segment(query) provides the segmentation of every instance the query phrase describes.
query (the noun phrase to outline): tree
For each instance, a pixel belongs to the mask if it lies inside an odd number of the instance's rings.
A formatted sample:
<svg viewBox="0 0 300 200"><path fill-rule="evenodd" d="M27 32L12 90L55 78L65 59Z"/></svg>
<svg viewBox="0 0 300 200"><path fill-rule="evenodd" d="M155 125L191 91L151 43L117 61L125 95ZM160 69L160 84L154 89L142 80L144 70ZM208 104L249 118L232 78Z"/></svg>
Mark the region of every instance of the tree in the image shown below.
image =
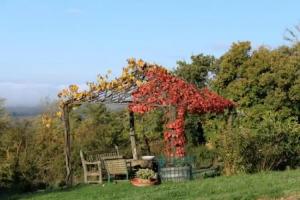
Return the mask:
<svg viewBox="0 0 300 200"><path fill-rule="evenodd" d="M4 99L0 99L0 157L2 161L0 163L0 189L7 186L11 180L11 176L7 173L8 171L8 167L6 163L6 161L7 147L6 149L7 144L5 144L7 135L8 135L8 128L9 120L6 113L4 106Z"/></svg>
<svg viewBox="0 0 300 200"><path fill-rule="evenodd" d="M153 155L151 154L156 153L158 154L161 149L161 145L156 145L151 147L151 143L153 142L157 144L160 142L163 137L163 132L165 120L166 120L163 114L162 110L153 110L153 111L146 113L142 115L136 115L136 133L138 137L138 138L141 142L141 150L145 152L142 153L149 155Z"/></svg>
<svg viewBox="0 0 300 200"><path fill-rule="evenodd" d="M8 116L4 107L4 101L5 103L4 99L1 99L0 97L0 136L2 132L3 134L3 132L8 126L8 120L9 122Z"/></svg>
<svg viewBox="0 0 300 200"><path fill-rule="evenodd" d="M237 103L238 107L238 117L233 119L231 127L226 124L223 126L218 119L213 126L217 127L220 134L231 132L237 133L228 137L222 137L227 141L223 141L220 150L226 150L229 144L234 144L235 150L232 145L229 147L234 150L231 154L237 157L231 160L239 160L243 163L243 159L247 160L248 156L245 151L241 151L249 139L261 145L254 150L264 149L274 137L276 134L280 139L280 134L284 133L288 139L283 139L275 145L286 146L292 138L296 139L300 142L299 138L293 135L297 132L300 120L300 84L300 44L297 43L290 47L282 46L272 50L262 46L257 49L252 50L250 42L239 42L232 45L231 49L222 56L218 62L218 72L212 83L212 87L221 94ZM250 171L254 169L270 169L266 166L272 166L273 169L288 163L282 160L275 165L271 163L263 164L264 168L253 165L249 168L248 164L242 164L242 168L247 169ZM295 158L293 152L299 152L298 145L290 145L288 153L284 154L284 160L292 161ZM271 162L272 155L275 158L283 153L283 148L278 148L277 152L267 153L268 157L264 162ZM271 113L271 117L276 114L272 123L273 129L263 129L264 126L270 126L269 119L266 113ZM278 128L280 127L286 127L286 129ZM263 165L260 162L256 165Z"/></svg>
<svg viewBox="0 0 300 200"><path fill-rule="evenodd" d="M215 64L216 60L213 56L200 54L198 55L191 56L191 63L187 63L186 61L177 61L177 66L174 72L176 75L182 78L188 82L194 84L199 88L202 88L206 86L210 77L213 76L215 69Z"/></svg>
<svg viewBox="0 0 300 200"><path fill-rule="evenodd" d="M293 43L298 43L299 41L300 25L299 23L298 25L296 25L291 28L287 28L284 36L284 39Z"/></svg>
<svg viewBox="0 0 300 200"><path fill-rule="evenodd" d="M108 110L104 104L85 104L80 108L72 113L71 117L71 125L74 130L74 140L77 151L80 148L86 151L90 151L95 150L104 152L110 149L111 150L116 145L121 146L125 143L128 143L128 136L125 135L126 130L129 130L128 125L122 122L127 119L125 110L116 111L112 112L113 111ZM83 140L82 138L87 138Z"/></svg>
<svg viewBox="0 0 300 200"><path fill-rule="evenodd" d="M213 82L213 87L222 94L238 103L241 109L252 108L257 105L262 105L267 108L279 112L286 117L293 116L299 117L299 108L300 98L299 94L300 88L299 84L300 80L300 55L300 44L297 44L289 48L284 46L271 50L264 47L261 47L251 53L251 46L249 42L240 42L242 43L233 44L232 48L220 58L219 72Z"/></svg>
<svg viewBox="0 0 300 200"><path fill-rule="evenodd" d="M191 56L191 62L189 63L185 61L178 61L177 66L174 71L175 75L179 76L189 83L194 84L200 89L208 86L210 80L212 79L216 72L216 61L215 57L208 55L200 54ZM200 144L204 144L206 141L204 134L202 122L201 123L203 117L199 115L194 115L190 114L186 116L185 123L185 130L187 138L189 142L196 146Z"/></svg>
<svg viewBox="0 0 300 200"><path fill-rule="evenodd" d="M242 42L240 43L233 43L233 44L230 50L223 55L218 61L217 71L218 71L217 75L213 81L213 85L215 90L216 88L218 92L221 92L229 96L225 91L228 88L232 88L228 85L233 82L237 79L238 80L240 80L241 73L243 73L243 65L250 57L250 53L251 47L250 42Z"/></svg>

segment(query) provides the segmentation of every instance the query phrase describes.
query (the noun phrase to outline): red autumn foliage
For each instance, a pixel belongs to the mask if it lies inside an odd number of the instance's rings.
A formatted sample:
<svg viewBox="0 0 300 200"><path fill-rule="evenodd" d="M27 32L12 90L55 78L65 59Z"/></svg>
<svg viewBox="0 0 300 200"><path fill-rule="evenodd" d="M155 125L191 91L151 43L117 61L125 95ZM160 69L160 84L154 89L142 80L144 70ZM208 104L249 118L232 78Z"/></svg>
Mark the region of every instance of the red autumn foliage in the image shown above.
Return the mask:
<svg viewBox="0 0 300 200"><path fill-rule="evenodd" d="M150 68L145 74L147 82L143 84L132 94L133 98L133 102L129 106L130 110L137 113L145 113L161 106L171 106L176 108L176 119L166 124L167 129L164 133L164 139L166 143L166 153L170 156L183 157L185 153L184 147L186 142L184 132L184 118L186 113L199 113L199 114L211 112L219 113L224 111L224 109L233 107L234 105L232 102L222 97L206 88L200 90L193 85L186 82L180 78L168 73L164 68Z"/></svg>

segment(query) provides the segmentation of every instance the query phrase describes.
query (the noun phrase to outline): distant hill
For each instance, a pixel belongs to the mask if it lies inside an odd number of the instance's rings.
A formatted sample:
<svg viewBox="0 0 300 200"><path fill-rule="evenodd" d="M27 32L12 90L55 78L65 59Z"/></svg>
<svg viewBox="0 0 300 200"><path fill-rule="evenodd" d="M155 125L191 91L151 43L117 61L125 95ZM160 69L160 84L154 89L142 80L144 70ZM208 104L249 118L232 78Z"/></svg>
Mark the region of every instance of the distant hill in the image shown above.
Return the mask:
<svg viewBox="0 0 300 200"><path fill-rule="evenodd" d="M30 117L38 115L42 113L43 111L43 107L41 106L9 106L5 108L9 114L14 117ZM106 105L109 110L114 111L118 111L127 108L127 105L121 104L123 105L117 104L110 104Z"/></svg>
<svg viewBox="0 0 300 200"><path fill-rule="evenodd" d="M38 115L42 113L43 109L41 106L28 107L24 106L10 106L5 108L11 114L11 116L16 117L25 117L34 116Z"/></svg>

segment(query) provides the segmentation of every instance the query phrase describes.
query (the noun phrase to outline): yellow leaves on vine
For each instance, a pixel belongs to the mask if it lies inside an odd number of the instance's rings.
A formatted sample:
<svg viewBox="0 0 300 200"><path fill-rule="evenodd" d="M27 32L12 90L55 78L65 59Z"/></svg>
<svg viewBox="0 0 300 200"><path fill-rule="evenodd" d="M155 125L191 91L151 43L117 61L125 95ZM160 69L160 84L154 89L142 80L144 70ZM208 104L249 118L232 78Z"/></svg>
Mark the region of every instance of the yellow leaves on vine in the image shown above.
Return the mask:
<svg viewBox="0 0 300 200"><path fill-rule="evenodd" d="M109 74L113 73L110 69L105 76L98 75L96 83L88 83L89 88L85 91L79 91L79 87L75 84L71 85L67 89L63 89L58 95L61 99L62 105L66 102L80 102L90 98L97 93L99 93L110 90L111 91L115 90L118 91L124 91L134 85L141 86L143 83L142 77L144 77L145 73L152 68L161 67L156 65L149 65L141 59L137 60L133 58L129 58L127 66L123 68L121 76L115 79L109 80Z"/></svg>
<svg viewBox="0 0 300 200"><path fill-rule="evenodd" d="M42 114L42 123L46 128L50 128L52 123L52 118L44 114L43 116Z"/></svg>
<svg viewBox="0 0 300 200"><path fill-rule="evenodd" d="M57 113L56 111L56 116L60 118L62 117L62 113L63 112L59 111Z"/></svg>
<svg viewBox="0 0 300 200"><path fill-rule="evenodd" d="M75 93L77 93L79 88L77 85L70 85L69 88L70 92Z"/></svg>
<svg viewBox="0 0 300 200"><path fill-rule="evenodd" d="M141 68L143 67L145 63L144 62L143 60L139 59L137 62L137 66Z"/></svg>
<svg viewBox="0 0 300 200"><path fill-rule="evenodd" d="M138 80L137 79L136 84L138 87L142 85L144 83L142 81Z"/></svg>

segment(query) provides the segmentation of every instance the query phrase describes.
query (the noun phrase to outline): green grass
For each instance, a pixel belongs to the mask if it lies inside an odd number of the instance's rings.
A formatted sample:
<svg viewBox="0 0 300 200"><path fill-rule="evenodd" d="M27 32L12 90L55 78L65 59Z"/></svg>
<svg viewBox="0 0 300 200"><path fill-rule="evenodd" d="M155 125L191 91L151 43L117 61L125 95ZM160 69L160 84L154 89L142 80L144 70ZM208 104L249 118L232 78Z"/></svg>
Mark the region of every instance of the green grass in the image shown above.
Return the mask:
<svg viewBox="0 0 300 200"><path fill-rule="evenodd" d="M171 199L173 200L182 199L186 200L193 199L199 200L206 199L238 200L255 199L260 198L265 199L291 195L300 193L300 170L290 170L292 171L278 172L268 172L251 175L241 175L229 177L221 177L177 183L164 183L160 185L146 188L138 188L131 185L127 182L119 182L116 184L112 183L103 185L82 185L66 190L61 190L14 196L13 199L28 200L30 199L35 200L103 200L119 199L130 200L134 199L139 200Z"/></svg>

